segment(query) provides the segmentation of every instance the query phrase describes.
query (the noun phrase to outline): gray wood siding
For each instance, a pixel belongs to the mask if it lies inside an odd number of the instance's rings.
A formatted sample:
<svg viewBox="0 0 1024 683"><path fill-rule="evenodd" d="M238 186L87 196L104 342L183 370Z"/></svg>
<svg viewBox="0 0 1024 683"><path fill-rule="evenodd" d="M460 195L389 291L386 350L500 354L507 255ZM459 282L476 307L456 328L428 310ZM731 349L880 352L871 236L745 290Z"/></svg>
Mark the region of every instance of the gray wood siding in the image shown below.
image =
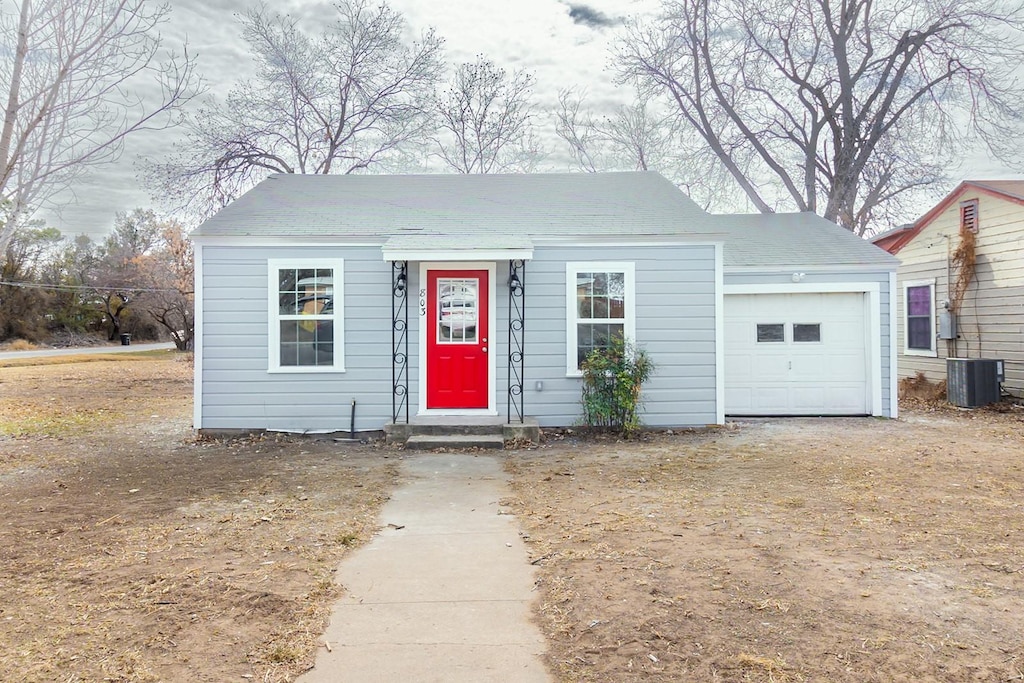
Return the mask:
<svg viewBox="0 0 1024 683"><path fill-rule="evenodd" d="M897 333L890 325L890 272L836 271L829 272L806 272L801 283L805 285L823 284L870 283L877 283L879 287L880 319L880 336L877 341L881 362L882 411L884 416L892 416L895 398L890 390L893 374L898 371L891 365L891 349L892 335ZM785 286L792 283L792 273L725 272L724 277L725 285L772 285ZM897 337L897 354L903 349L902 337Z"/></svg>
<svg viewBox="0 0 1024 683"><path fill-rule="evenodd" d="M940 214L897 254L901 261L898 286L899 346L899 377L911 377L920 372L933 381L946 381L946 357L992 358L1005 360L1005 389L1016 397L1024 396L1024 206L992 196L974 193L970 188ZM949 267L949 256L959 243L959 200L979 198L979 231L976 237L976 275L964 297L958 319L959 338L954 341L936 340L937 357L925 357L903 353L905 314L903 288L904 282L935 279L936 320L943 301L950 299L951 280L956 277Z"/></svg>
<svg viewBox="0 0 1024 683"><path fill-rule="evenodd" d="M697 245L645 247L547 247L535 249L534 259L527 265L526 413L537 417L541 425L562 426L579 423L582 379L566 375L566 262L623 261L635 263L636 285L636 341L647 350L656 367L652 378L643 390L644 403L643 422L650 426L690 426L716 423L714 246ZM543 381L543 391L536 391L536 381Z"/></svg>
<svg viewBox="0 0 1024 683"><path fill-rule="evenodd" d="M349 430L352 399L356 401L356 430L378 430L391 416L391 265L381 260L380 248L253 248L203 247L202 427L210 429L233 428L297 430ZM268 259L285 258L344 259L344 341L345 373L268 373Z"/></svg>
<svg viewBox="0 0 1024 683"><path fill-rule="evenodd" d="M202 247L203 328L201 333L202 428L212 429L348 430L351 401L356 400L356 430L378 430L391 419L391 268L377 247L341 248L309 247ZM525 411L545 426L564 426L578 423L581 379L566 376L566 261L633 261L636 269L637 338L656 362L655 376L645 390L645 423L652 426L691 426L716 422L714 246L695 245L621 248L561 247L535 249L535 259L526 264ZM344 349L345 373L268 373L267 260L274 258L344 259ZM491 347L496 357L496 409L505 416L507 403L508 263L496 264L496 326ZM409 395L411 415L418 413L419 337L420 318L415 295L419 288L419 264L410 263ZM543 381L543 391L536 391L536 381Z"/></svg>

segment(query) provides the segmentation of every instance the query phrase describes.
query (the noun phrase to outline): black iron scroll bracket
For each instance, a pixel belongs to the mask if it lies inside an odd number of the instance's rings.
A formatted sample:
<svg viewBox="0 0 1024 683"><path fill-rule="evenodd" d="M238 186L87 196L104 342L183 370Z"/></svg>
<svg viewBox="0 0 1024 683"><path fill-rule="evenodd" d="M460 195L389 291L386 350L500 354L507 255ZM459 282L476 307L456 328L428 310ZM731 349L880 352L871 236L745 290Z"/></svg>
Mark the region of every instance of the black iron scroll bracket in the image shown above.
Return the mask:
<svg viewBox="0 0 1024 683"><path fill-rule="evenodd" d="M524 414L524 365L525 321L525 260L510 260L509 265L509 277L508 281L509 303L508 347L509 351L508 364L508 381L507 412L509 423L515 418L521 423L525 422Z"/></svg>
<svg viewBox="0 0 1024 683"><path fill-rule="evenodd" d="M393 422L397 423L404 412L404 423L409 424L409 399L408 395L409 385L408 358L408 261L394 261L392 265L393 282L392 287L392 373L393 397L392 416Z"/></svg>

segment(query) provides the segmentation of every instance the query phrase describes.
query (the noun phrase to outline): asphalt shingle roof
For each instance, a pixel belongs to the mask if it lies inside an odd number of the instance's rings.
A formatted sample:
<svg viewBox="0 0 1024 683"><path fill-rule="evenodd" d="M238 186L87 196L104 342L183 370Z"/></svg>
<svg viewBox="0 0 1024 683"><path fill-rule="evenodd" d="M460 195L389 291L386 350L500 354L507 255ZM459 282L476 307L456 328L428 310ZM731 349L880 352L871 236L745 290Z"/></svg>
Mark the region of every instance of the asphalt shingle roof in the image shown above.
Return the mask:
<svg viewBox="0 0 1024 683"><path fill-rule="evenodd" d="M1024 200L1024 180L967 180L966 183L991 190L995 192L1004 194L1010 197L1020 200Z"/></svg>
<svg viewBox="0 0 1024 683"><path fill-rule="evenodd" d="M724 250L723 259L725 267L764 266L789 267L871 265L894 269L900 261L881 248L843 228L813 213L797 213L715 215L716 227L723 232Z"/></svg>
<svg viewBox="0 0 1024 683"><path fill-rule="evenodd" d="M519 246L544 237L678 236L724 243L724 262L727 267L877 265L894 269L898 261L880 248L813 214L710 215L661 175L653 172L609 173L500 174L486 175L272 175L197 228L193 237L325 237L378 239L393 246L430 243L435 248L471 243L478 248Z"/></svg>
<svg viewBox="0 0 1024 683"><path fill-rule="evenodd" d="M531 236L628 235L680 234L703 222L707 214L661 175L653 173L599 173L456 175L273 175L196 229L195 236L309 236L388 237L405 232L465 236L498 234Z"/></svg>

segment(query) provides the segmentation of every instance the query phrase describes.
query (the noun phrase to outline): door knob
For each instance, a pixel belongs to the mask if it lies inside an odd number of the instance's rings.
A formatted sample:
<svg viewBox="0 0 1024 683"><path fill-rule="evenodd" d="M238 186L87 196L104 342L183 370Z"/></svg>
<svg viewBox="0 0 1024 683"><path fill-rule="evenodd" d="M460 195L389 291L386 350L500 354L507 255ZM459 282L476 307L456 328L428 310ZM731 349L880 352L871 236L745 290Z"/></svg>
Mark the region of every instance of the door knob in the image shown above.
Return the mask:
<svg viewBox="0 0 1024 683"><path fill-rule="evenodd" d="M485 346L483 347L482 348L482 352L486 353L487 351L487 347Z"/></svg>

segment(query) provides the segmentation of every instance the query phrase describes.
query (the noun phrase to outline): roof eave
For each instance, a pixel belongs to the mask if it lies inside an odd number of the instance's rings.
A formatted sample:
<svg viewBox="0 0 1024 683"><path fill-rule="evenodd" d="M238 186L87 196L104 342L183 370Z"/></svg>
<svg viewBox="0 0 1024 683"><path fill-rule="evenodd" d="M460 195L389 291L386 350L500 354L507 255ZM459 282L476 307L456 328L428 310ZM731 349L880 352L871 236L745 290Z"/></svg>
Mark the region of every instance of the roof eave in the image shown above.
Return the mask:
<svg viewBox="0 0 1024 683"><path fill-rule="evenodd" d="M989 186L982 182L966 180L960 183L936 205L917 220L904 238L899 240L894 240L890 253L896 254L919 234L922 230L942 213L951 206L953 202L969 188L974 189L981 193L1023 205L1024 199L1014 194L1005 192Z"/></svg>

